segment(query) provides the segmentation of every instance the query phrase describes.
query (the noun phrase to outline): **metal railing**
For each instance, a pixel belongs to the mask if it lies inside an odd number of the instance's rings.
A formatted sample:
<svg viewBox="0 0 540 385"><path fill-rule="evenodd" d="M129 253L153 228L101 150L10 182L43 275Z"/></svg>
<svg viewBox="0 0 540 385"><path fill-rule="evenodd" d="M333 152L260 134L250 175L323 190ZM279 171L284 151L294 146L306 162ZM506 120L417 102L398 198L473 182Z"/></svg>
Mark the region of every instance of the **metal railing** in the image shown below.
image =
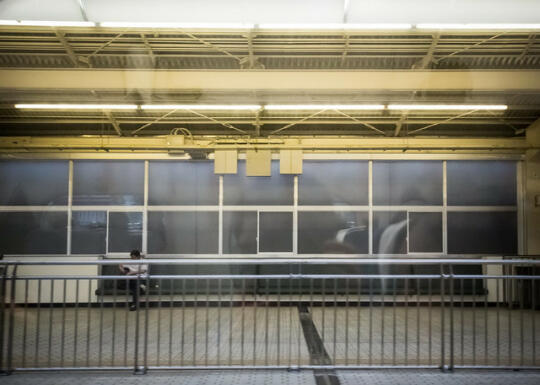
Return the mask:
<svg viewBox="0 0 540 385"><path fill-rule="evenodd" d="M229 259L203 260L175 260L129 261L150 264L150 274L137 276L105 275L96 268L117 265L126 260L28 262L1 262L0 368L6 373L16 370L36 370L127 369L143 374L147 369L202 368L442 368L540 368L537 351L540 347L538 299L540 260L436 259L378 260L374 259L262 260ZM292 273L250 274L152 274L153 269L194 264L205 266L278 266ZM426 266L427 274L400 274L390 269L396 266ZM457 274L465 266L476 266L479 274ZM345 267L341 273L323 273L329 265ZM56 270L59 274L45 274L43 267ZM378 266L380 270L363 273L369 266ZM140 292L130 310L135 290ZM323 267L313 273L313 266Z"/></svg>

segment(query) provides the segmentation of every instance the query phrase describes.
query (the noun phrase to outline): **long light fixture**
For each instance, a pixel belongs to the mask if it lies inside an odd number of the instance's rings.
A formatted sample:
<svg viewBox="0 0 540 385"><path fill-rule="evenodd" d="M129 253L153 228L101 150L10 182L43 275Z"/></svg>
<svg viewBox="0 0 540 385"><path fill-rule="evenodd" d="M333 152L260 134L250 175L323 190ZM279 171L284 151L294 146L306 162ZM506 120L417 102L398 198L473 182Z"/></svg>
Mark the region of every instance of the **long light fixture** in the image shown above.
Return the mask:
<svg viewBox="0 0 540 385"><path fill-rule="evenodd" d="M142 105L140 109L147 110L257 110L262 107L259 105L206 105L202 104L196 105L184 104L186 105Z"/></svg>
<svg viewBox="0 0 540 385"><path fill-rule="evenodd" d="M412 28L412 24L402 23L359 23L355 24L341 23L302 23L288 24L265 23L257 25L258 29L278 30L406 30Z"/></svg>
<svg viewBox="0 0 540 385"><path fill-rule="evenodd" d="M362 105L364 104L356 105L319 105L315 104L311 105L289 105L285 104L283 105L266 105L264 108L267 110L382 110L386 107L380 104L370 105Z"/></svg>
<svg viewBox="0 0 540 385"><path fill-rule="evenodd" d="M0 25L4 26L11 25L17 25L20 23L16 20L0 20Z"/></svg>
<svg viewBox="0 0 540 385"><path fill-rule="evenodd" d="M98 26L109 28L136 28L159 29L250 29L254 28L254 24L246 23L195 23L157 22L101 22Z"/></svg>
<svg viewBox="0 0 540 385"><path fill-rule="evenodd" d="M447 23L449 24L441 23L423 23L415 25L417 29L442 30L525 30L540 29L540 24L502 23L475 23L465 24Z"/></svg>
<svg viewBox="0 0 540 385"><path fill-rule="evenodd" d="M19 21L19 25L24 26L35 26L56 27L95 27L97 23L86 21L45 21L25 20Z"/></svg>
<svg viewBox="0 0 540 385"><path fill-rule="evenodd" d="M123 104L119 105L115 104L15 104L15 108L22 109L51 109L74 110L131 110L139 108L137 105L129 104Z"/></svg>
<svg viewBox="0 0 540 385"><path fill-rule="evenodd" d="M395 104L391 104L386 107L390 110L505 110L509 107L506 105L456 105L434 104Z"/></svg>

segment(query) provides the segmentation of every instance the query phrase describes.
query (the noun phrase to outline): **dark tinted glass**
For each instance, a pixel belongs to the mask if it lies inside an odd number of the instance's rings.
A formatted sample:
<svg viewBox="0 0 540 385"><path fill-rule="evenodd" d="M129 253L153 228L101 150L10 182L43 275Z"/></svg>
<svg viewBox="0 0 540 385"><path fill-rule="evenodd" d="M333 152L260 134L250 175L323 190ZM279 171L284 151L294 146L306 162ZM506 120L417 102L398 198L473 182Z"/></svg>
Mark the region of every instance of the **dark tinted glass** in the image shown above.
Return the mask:
<svg viewBox="0 0 540 385"><path fill-rule="evenodd" d="M304 161L303 166L303 173L298 176L298 200L300 205L368 205L368 188L369 172L368 161L343 161Z"/></svg>
<svg viewBox="0 0 540 385"><path fill-rule="evenodd" d="M337 211L335 212L314 212L306 211L298 213L298 252L305 254L367 254L369 250L369 234L368 213L364 212Z"/></svg>
<svg viewBox="0 0 540 385"><path fill-rule="evenodd" d="M443 251L442 238L442 213L436 212L409 212L409 252L413 253L418 252L430 252L439 253Z"/></svg>
<svg viewBox="0 0 540 385"><path fill-rule="evenodd" d="M238 161L238 173L234 175L224 175L224 205L293 205L293 187L294 175L282 175L279 171L279 162L272 160L272 175L269 177L247 177L245 170L245 161Z"/></svg>
<svg viewBox="0 0 540 385"><path fill-rule="evenodd" d="M511 161L447 161L448 205L516 205L516 163Z"/></svg>
<svg viewBox="0 0 540 385"><path fill-rule="evenodd" d="M293 217L291 212L259 212L259 252L292 252Z"/></svg>
<svg viewBox="0 0 540 385"><path fill-rule="evenodd" d="M109 212L109 227L108 252L129 252L134 249L142 250L142 213L138 212Z"/></svg>
<svg viewBox="0 0 540 385"><path fill-rule="evenodd" d="M144 161L75 161L73 175L73 205L142 205L144 192Z"/></svg>
<svg viewBox="0 0 540 385"><path fill-rule="evenodd" d="M149 161L149 205L218 205L219 176L215 175L213 169L214 167L213 162L205 161Z"/></svg>
<svg viewBox="0 0 540 385"><path fill-rule="evenodd" d="M383 212L377 211L373 213L373 252L377 254L407 254L407 212L403 211L395 212Z"/></svg>
<svg viewBox="0 0 540 385"><path fill-rule="evenodd" d="M6 254L65 254L67 250L67 212L0 212L0 252Z"/></svg>
<svg viewBox="0 0 540 385"><path fill-rule="evenodd" d="M517 221L515 212L450 212L447 214L448 222L448 252L455 254L504 254L513 255L517 253Z"/></svg>
<svg viewBox="0 0 540 385"><path fill-rule="evenodd" d="M225 211L223 214L223 252L226 254L257 254L257 212L253 211Z"/></svg>
<svg viewBox="0 0 540 385"><path fill-rule="evenodd" d="M0 205L67 205L68 199L68 190L69 166L68 161L0 161Z"/></svg>
<svg viewBox="0 0 540 385"><path fill-rule="evenodd" d="M152 211L148 213L148 252L152 254L178 253L179 254L214 254L218 252L218 212L207 212L203 211L191 212L156 212Z"/></svg>
<svg viewBox="0 0 540 385"><path fill-rule="evenodd" d="M442 205L443 170L441 161L373 161L373 203L376 205Z"/></svg>
<svg viewBox="0 0 540 385"><path fill-rule="evenodd" d="M72 232L71 234L72 240L71 246L72 248L72 254L102 254L106 253L106 239L107 213L104 211L72 211Z"/></svg>

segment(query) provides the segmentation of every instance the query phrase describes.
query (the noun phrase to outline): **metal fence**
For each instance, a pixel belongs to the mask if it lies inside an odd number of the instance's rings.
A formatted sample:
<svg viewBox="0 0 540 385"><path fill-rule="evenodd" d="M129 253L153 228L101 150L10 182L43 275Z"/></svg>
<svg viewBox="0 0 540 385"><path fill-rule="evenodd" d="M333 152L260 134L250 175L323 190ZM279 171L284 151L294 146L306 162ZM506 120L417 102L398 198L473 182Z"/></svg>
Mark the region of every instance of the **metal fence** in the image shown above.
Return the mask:
<svg viewBox="0 0 540 385"><path fill-rule="evenodd" d="M347 260L218 260L145 260L141 262L150 265L150 274L137 276L103 275L97 267L120 264L126 260L26 262L2 262L0 333L0 366L3 371L32 370L129 369L139 373L158 368L379 368L396 367L452 369L459 368L540 368L537 353L540 342L536 332L539 321L539 261L519 259L509 260L466 259L452 260L414 259L384 260L363 259ZM181 275L151 274L155 267L191 264L228 266L245 265L290 267L291 274L187 274ZM387 274L390 266L412 265L436 266L437 274ZM377 264L381 271L368 274L324 274L324 265L343 265L346 271L362 271L363 266ZM455 274L456 266L480 266L483 274ZM134 308L129 309L136 286L141 286ZM314 265L322 267L317 274L301 273ZM94 269L97 274L87 274L88 269Z"/></svg>

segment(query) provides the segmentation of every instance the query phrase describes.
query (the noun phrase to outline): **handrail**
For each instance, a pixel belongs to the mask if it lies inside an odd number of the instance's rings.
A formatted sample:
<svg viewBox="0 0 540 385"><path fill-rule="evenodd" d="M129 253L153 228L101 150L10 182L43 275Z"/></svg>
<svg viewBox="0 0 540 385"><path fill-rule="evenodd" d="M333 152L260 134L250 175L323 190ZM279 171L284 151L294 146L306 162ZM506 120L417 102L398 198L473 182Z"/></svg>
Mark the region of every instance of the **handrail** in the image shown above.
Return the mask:
<svg viewBox="0 0 540 385"><path fill-rule="evenodd" d="M436 258L430 259L391 259L387 258L351 259L336 259L332 258L320 259L299 258L281 259L252 259L230 258L199 259L189 258L187 259L143 259L139 260L123 259L108 259L89 261L73 261L75 260L49 261L44 260L36 261L8 261L4 260L0 261L0 266L29 265L55 265L53 266L70 265L113 265L124 264L127 260L131 264L166 265L187 265L191 264L204 265L276 265L290 264L321 265L333 264L352 265L382 264L393 265L408 265L412 264L421 265L469 265L473 264L492 265L540 265L540 260L522 259L459 259L455 258L443 259Z"/></svg>

